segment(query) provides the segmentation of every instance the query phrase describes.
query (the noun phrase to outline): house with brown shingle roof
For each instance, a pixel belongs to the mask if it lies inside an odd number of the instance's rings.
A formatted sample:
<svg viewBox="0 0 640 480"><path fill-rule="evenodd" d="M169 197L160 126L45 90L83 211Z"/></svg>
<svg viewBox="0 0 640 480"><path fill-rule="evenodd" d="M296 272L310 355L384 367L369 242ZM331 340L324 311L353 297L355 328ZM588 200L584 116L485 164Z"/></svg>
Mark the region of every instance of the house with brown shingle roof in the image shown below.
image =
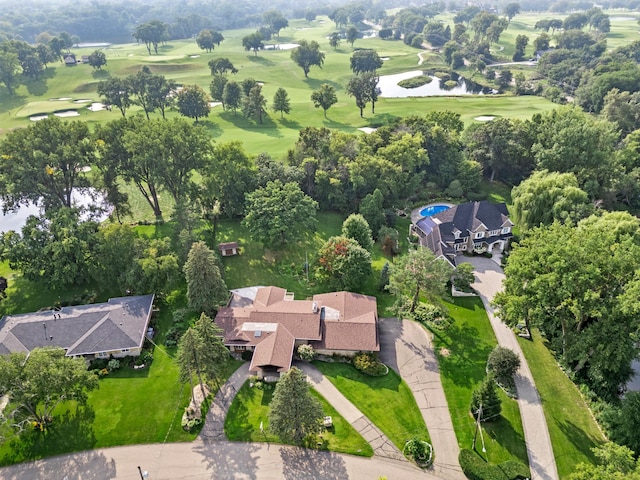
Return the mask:
<svg viewBox="0 0 640 480"><path fill-rule="evenodd" d="M380 351L377 324L377 303L374 297L344 291L316 295L310 300L295 300L293 295L281 288L257 286L233 290L228 306L219 310L214 322L224 331L224 343L233 352L254 351L249 371L261 377L276 377L290 368L295 349L301 344L311 344L318 354L338 354L351 356L360 351Z"/></svg>

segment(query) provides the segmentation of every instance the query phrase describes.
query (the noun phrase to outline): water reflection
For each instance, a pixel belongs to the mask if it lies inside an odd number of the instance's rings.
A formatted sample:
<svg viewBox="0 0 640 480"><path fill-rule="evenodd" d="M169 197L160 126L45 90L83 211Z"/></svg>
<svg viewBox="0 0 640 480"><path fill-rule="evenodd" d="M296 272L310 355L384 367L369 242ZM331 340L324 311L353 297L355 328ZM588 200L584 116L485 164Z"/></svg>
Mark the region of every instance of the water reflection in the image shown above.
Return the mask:
<svg viewBox="0 0 640 480"><path fill-rule="evenodd" d="M486 87L453 73L451 75L451 79L455 84L447 85L446 81L433 76L431 82L422 86L415 88L405 88L398 85L400 81L423 75L422 71L416 70L393 75L380 76L378 86L381 92L380 96L388 98L403 98L412 97L435 96L474 95L481 95L498 93L496 90Z"/></svg>

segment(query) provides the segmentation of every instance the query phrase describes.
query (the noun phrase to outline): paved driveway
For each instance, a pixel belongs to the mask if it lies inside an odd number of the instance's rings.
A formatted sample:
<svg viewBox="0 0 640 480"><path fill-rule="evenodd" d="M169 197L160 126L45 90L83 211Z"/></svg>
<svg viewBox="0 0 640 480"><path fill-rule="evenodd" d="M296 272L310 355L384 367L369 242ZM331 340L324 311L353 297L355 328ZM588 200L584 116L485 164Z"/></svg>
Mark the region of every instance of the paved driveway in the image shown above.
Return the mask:
<svg viewBox="0 0 640 480"><path fill-rule="evenodd" d="M494 315L494 310L490 304L497 292L501 290L504 277L504 273L501 267L494 261L488 258L459 256L458 261L470 263L474 266L476 281L472 286L480 295L486 310L499 344L516 352L521 360L521 366L515 378L521 415L532 478L543 480L558 480L558 476L556 463L552 448L547 425L540 397L534 383L533 377L513 331L509 328Z"/></svg>
<svg viewBox="0 0 640 480"><path fill-rule="evenodd" d="M439 478L451 480L466 479L458 463L459 448L449 412L448 406L440 378L438 363L429 337L424 329L419 324L406 320L402 321L392 318L380 319L379 328L382 361L399 373L411 389L429 432L435 453L435 462L431 470Z"/></svg>

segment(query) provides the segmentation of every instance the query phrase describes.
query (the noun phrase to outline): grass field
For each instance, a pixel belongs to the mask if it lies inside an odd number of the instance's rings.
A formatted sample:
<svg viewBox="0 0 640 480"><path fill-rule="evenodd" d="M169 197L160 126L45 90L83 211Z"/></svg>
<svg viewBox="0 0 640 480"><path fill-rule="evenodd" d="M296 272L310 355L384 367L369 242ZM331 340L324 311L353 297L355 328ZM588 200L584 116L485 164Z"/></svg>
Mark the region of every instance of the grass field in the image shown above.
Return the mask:
<svg viewBox="0 0 640 480"><path fill-rule="evenodd" d="M573 471L577 463L595 463L595 458L592 452L591 448L603 443L605 438L591 414L576 386L561 370L538 332L533 331L533 341L529 341L519 338L519 342L533 375L536 386L541 398L560 477L564 478Z"/></svg>
<svg viewBox="0 0 640 480"><path fill-rule="evenodd" d="M273 385L268 385L263 389L249 387L249 382L245 382L231 405L225 424L225 433L229 440L280 443L278 438L269 432L268 425L269 405L273 395ZM374 454L372 448L357 432L317 391L311 389L311 394L321 402L324 414L332 416L333 428L322 433L322 437L327 443L328 450L370 457ZM264 428L264 432L259 431L261 422Z"/></svg>
<svg viewBox="0 0 640 480"><path fill-rule="evenodd" d="M378 377L372 377L364 374L355 369L352 365L340 363L329 363L317 361L313 363L339 390L351 402L364 414L402 451L406 441L417 435L422 440L430 441L429 435L420 411L411 391L404 381L391 368L386 376Z"/></svg>
<svg viewBox="0 0 640 480"><path fill-rule="evenodd" d="M475 430L475 423L469 408L473 391L482 381L486 374L485 368L488 355L497 344L495 336L481 301L477 298L455 298L452 303L445 303L454 322L445 332L435 332L435 341L443 386L460 448L471 448ZM520 414L517 402L509 398L500 389L499 393L502 401L502 414L497 420L483 424L486 447L486 460L495 464L515 459L528 466L528 460Z"/></svg>

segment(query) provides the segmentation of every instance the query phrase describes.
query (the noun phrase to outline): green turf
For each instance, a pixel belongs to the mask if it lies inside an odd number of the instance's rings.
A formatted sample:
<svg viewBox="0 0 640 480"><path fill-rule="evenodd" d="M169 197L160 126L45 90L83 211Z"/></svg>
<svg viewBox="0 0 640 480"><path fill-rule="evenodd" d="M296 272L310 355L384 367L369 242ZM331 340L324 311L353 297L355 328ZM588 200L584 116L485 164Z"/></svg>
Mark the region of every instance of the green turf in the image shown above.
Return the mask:
<svg viewBox="0 0 640 480"><path fill-rule="evenodd" d="M391 368L386 376L378 377L372 377L359 372L350 364L315 361L314 364L340 391L350 401L366 416L402 451L407 440L417 436L423 440L430 441L427 428L411 391L405 382Z"/></svg>
<svg viewBox="0 0 640 480"><path fill-rule="evenodd" d="M498 344L482 303L477 297L455 298L452 303L444 303L454 321L445 332L436 332L435 339L442 381L459 447L471 449L475 428L475 423L469 409L473 390L479 386L486 374L485 368L488 354ZM496 421L483 423L484 437L487 451L485 457L488 461L495 464L516 459L528 466L528 459L519 409L516 401L509 398L500 390L500 396L502 400L502 414ZM477 451L482 452L478 445Z"/></svg>
<svg viewBox="0 0 640 480"><path fill-rule="evenodd" d="M592 464L596 461L591 448L604 443L605 439L575 384L563 373L538 332L533 330L533 342L520 338L519 342L534 378L535 384L541 398L560 478L564 478L574 471L576 465L583 462Z"/></svg>
<svg viewBox="0 0 640 480"><path fill-rule="evenodd" d="M268 385L264 390L249 386L249 382L245 382L231 405L225 424L225 432L228 440L279 443L279 439L268 431L268 421L269 407L273 394L273 386ZM324 414L332 417L334 427L321 433L322 438L327 442L327 448L333 451L370 457L374 454L372 448L342 416L315 390L311 389L311 394L321 402ZM265 432L260 431L261 422Z"/></svg>

